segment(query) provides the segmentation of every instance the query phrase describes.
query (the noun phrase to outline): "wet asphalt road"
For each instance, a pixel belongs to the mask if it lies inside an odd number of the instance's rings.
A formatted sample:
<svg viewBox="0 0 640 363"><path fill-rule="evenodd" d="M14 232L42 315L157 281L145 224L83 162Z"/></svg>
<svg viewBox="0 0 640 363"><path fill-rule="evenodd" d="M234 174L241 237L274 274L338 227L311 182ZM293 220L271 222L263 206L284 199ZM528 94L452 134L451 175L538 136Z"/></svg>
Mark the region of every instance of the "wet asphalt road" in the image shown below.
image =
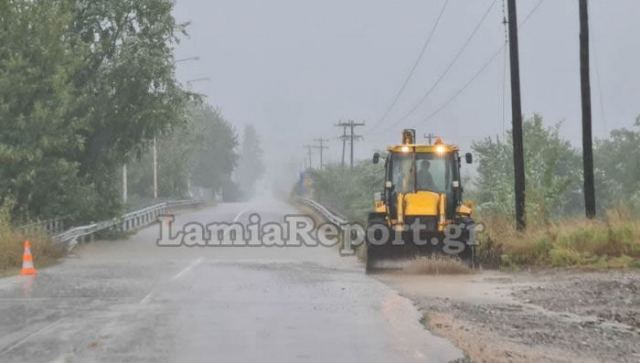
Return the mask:
<svg viewBox="0 0 640 363"><path fill-rule="evenodd" d="M462 358L462 353L445 340L431 334L419 323L420 315L411 303L377 280L364 275L362 266L353 258L340 257L335 249L323 247L261 248L226 247L178 248L157 247L159 226L152 226L126 240L98 242L80 247L60 264L41 271L37 278L13 277L0 280L0 362L9 362L369 362L446 362ZM193 222L245 221L251 213L258 212L264 221L282 222L283 215L295 212L290 206L272 199L244 204L226 204L177 216L176 225Z"/></svg>

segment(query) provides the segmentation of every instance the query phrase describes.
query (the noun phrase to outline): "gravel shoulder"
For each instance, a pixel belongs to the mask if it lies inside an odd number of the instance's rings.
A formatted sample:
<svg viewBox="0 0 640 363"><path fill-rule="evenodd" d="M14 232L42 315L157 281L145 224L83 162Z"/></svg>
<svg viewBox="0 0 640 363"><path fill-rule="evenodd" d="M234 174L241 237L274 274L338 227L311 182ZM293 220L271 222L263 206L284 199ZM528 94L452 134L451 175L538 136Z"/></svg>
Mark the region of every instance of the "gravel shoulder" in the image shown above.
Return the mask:
<svg viewBox="0 0 640 363"><path fill-rule="evenodd" d="M378 279L386 283L413 301L425 315L425 323L430 330L450 340L466 353L470 361L477 362L640 362L640 271L587 272L547 270L533 273L482 272L478 274L455 276L413 275L397 273L375 275Z"/></svg>

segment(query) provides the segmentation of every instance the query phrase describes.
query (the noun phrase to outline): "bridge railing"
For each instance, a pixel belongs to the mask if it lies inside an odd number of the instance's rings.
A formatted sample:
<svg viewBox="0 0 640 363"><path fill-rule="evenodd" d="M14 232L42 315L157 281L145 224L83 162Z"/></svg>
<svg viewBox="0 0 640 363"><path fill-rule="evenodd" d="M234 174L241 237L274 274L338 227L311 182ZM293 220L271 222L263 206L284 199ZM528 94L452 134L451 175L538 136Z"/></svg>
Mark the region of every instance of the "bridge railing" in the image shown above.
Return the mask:
<svg viewBox="0 0 640 363"><path fill-rule="evenodd" d="M165 202L127 213L118 218L82 226L74 227L63 232L52 235L52 238L55 243L63 246L68 252L72 249L79 243L89 242L94 240L97 233L110 230L112 231L125 232L136 230L154 223L160 215L167 214L173 209L196 207L202 205L203 201L193 200L175 201Z"/></svg>
<svg viewBox="0 0 640 363"><path fill-rule="evenodd" d="M41 221L37 221L17 227L18 230L24 233L28 233L32 232L41 231L49 235L54 235L63 232L65 229L65 222L70 216L62 216L64 217L59 217Z"/></svg>

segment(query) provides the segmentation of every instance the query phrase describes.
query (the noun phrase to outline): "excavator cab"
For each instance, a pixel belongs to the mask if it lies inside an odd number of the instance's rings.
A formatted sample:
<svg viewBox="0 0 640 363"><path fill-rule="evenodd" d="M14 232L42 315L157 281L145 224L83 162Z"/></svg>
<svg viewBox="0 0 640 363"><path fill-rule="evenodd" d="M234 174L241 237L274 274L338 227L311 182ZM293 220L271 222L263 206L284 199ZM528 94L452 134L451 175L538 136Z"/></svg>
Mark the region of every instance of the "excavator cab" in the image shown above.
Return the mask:
<svg viewBox="0 0 640 363"><path fill-rule="evenodd" d="M410 259L435 254L446 254L473 264L475 257L475 247L470 239L473 222L471 218L471 208L463 203L463 192L460 171L462 161L457 146L446 144L439 138L432 144L417 144L415 140L415 130L404 130L402 136L402 144L389 147L385 163L385 174L383 191L375 195L374 211L369 214L367 234L367 271L385 267L385 263L389 261ZM379 163L382 157L376 153L373 159L374 163ZM472 163L472 154L467 154L464 161Z"/></svg>

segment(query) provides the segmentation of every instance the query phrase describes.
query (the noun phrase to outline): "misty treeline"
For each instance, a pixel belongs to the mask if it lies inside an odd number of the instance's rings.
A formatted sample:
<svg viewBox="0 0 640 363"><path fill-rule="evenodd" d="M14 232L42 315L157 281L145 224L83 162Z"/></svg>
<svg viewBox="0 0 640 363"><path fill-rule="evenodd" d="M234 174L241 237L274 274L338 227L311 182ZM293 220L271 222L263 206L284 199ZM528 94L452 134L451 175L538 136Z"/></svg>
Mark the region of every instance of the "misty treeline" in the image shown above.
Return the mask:
<svg viewBox="0 0 640 363"><path fill-rule="evenodd" d="M170 133L159 138L157 144L159 197L163 199L190 198L209 200L217 197L230 201L247 199L253 195L256 183L264 173L263 160L259 137L253 125L246 125L240 138L232 126L224 118L220 112L205 104L195 103L188 108L187 122ZM139 204L147 203L153 197L153 155L150 149L131 164L129 176L130 191Z"/></svg>
<svg viewBox="0 0 640 363"><path fill-rule="evenodd" d="M542 116L536 114L524 121L525 156L527 185L527 219L532 224L545 224L559 217L573 217L584 215L582 164L581 150L575 147L559 133L560 124L544 127ZM640 212L640 117L632 129L620 129L612 131L608 138L596 140L594 149L597 200L600 213L612 208L622 207ZM475 141L471 147L475 157L476 171L471 179L463 181L466 199L474 203L477 212L484 216L512 217L514 213L512 141L510 137L505 138L491 137ZM318 200L356 220L364 221L372 206L374 193L383 191L383 165L373 165L369 160L358 163L353 171L332 165L322 171L316 170L312 171L314 184L313 188L314 196Z"/></svg>
<svg viewBox="0 0 640 363"><path fill-rule="evenodd" d="M165 197L186 196L189 182L218 191L229 182L231 174L238 163L237 135L219 113L203 103L199 97L183 90L175 76L174 48L185 31L186 24L178 24L172 14L174 0L168 0L0 0L0 162L0 205L9 209L15 222L68 215L77 221L94 221L112 217L126 208L122 203L122 165L129 164L131 192L148 196L151 185L152 164L147 159L153 138L158 137L159 154L160 194Z"/></svg>
<svg viewBox="0 0 640 363"><path fill-rule="evenodd" d="M186 122L174 128L172 132L159 136L157 142L158 184L158 195L163 198L191 198L190 193L194 186L203 188L211 193L221 192L223 188L229 188L232 183L231 176L238 163L239 156L237 152L238 138L237 133L218 111L206 104L199 102L195 102L189 105L187 112ZM141 199L143 203L153 197L153 158L152 149L148 149L144 154L137 158L128 167L129 171L129 191L133 197Z"/></svg>

